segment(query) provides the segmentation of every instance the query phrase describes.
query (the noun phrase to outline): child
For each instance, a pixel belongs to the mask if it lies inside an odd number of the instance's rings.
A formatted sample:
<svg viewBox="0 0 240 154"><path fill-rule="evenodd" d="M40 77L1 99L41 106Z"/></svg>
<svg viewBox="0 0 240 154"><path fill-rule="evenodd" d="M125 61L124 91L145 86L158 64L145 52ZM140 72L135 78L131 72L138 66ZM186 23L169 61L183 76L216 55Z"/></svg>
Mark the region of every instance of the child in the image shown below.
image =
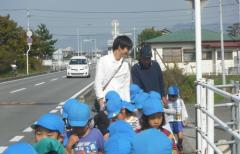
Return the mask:
<svg viewBox="0 0 240 154"><path fill-rule="evenodd" d="M136 107L137 111L136 112L138 119L141 119L142 113L142 108L144 103L147 99L149 96L149 94L144 92L140 92L142 93L138 93L134 99L132 103L134 103L132 104Z"/></svg>
<svg viewBox="0 0 240 154"><path fill-rule="evenodd" d="M49 113L41 116L32 126L32 127L34 130L34 137L36 142L38 142L44 138L49 137L47 138L52 138L58 140L59 142L63 142L64 127L64 123L62 119L58 116L54 114Z"/></svg>
<svg viewBox="0 0 240 154"><path fill-rule="evenodd" d="M104 150L105 154L130 154L132 151L132 140L135 134L131 126L126 122L122 120L118 120L112 123L111 124L108 129L109 130L110 138L105 142L104 146Z"/></svg>
<svg viewBox="0 0 240 154"><path fill-rule="evenodd" d="M176 114L175 115L171 114L168 117L170 125L174 134L177 134L178 141L177 144L178 149L180 153L183 153L183 148L182 144L183 140L183 123L188 117L187 111L184 103L182 99L180 98L179 97L179 88L175 86L170 86L168 89L168 105L169 109L170 109L174 110Z"/></svg>
<svg viewBox="0 0 240 154"><path fill-rule="evenodd" d="M33 145L38 154L66 154L65 150L62 144L58 141L52 138L44 138L38 142L34 144Z"/></svg>
<svg viewBox="0 0 240 154"><path fill-rule="evenodd" d="M33 146L25 142L17 142L19 143L12 144L9 146L8 147L3 153L4 154L37 154L36 150L32 147Z"/></svg>
<svg viewBox="0 0 240 154"><path fill-rule="evenodd" d="M138 118L136 114L137 110L135 106L130 103L131 102L122 101L123 105L123 106L125 109L125 115L126 113L125 121L132 126L133 130L136 132L140 132L141 130L141 126Z"/></svg>
<svg viewBox="0 0 240 154"><path fill-rule="evenodd" d="M143 91L138 85L134 84L130 84L130 96L131 102L133 102L137 94L144 92Z"/></svg>
<svg viewBox="0 0 240 154"><path fill-rule="evenodd" d="M155 128L159 130L163 133L168 136L168 138L172 140L172 147L173 153L177 153L177 148L175 143L173 134L171 132L164 128L163 127L165 123L165 118L164 114L163 105L160 99L153 98L149 97L145 102L143 106L143 113L141 121L142 126L142 130L150 129L151 128Z"/></svg>
<svg viewBox="0 0 240 154"><path fill-rule="evenodd" d="M72 111L68 113L68 117L69 123L72 129L68 142L66 146L67 153L71 153L73 149L75 154L81 154L79 153L90 154L99 154L103 152L104 145L104 141L103 136L100 131L96 128L93 128L89 127L90 121L90 110L88 105L84 103L79 102L71 106L70 110Z"/></svg>

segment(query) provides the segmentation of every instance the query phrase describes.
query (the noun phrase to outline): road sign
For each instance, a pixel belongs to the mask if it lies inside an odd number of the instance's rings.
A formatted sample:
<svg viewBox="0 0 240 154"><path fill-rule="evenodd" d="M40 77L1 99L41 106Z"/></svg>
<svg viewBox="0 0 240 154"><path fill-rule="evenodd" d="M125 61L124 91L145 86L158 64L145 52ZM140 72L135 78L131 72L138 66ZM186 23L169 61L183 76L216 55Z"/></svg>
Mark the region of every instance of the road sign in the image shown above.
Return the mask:
<svg viewBox="0 0 240 154"><path fill-rule="evenodd" d="M32 38L30 37L28 37L27 40L28 45L32 45Z"/></svg>
<svg viewBox="0 0 240 154"><path fill-rule="evenodd" d="M27 32L27 36L30 37L32 36L32 33L29 29Z"/></svg>

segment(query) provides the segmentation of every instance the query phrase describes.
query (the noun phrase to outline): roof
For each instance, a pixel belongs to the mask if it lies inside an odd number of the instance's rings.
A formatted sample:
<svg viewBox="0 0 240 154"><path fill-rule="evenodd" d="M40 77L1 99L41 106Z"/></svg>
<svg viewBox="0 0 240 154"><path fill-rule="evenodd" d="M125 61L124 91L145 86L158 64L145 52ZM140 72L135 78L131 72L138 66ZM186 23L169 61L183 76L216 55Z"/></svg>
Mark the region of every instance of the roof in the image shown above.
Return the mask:
<svg viewBox="0 0 240 154"><path fill-rule="evenodd" d="M170 42L194 42L195 40L195 30L193 29L185 29L187 30L182 30L166 34L166 35L161 36L145 41L148 43L163 43ZM220 34L219 32L215 32L208 30L203 29L202 32L202 41L219 41L220 39ZM240 38L236 38L229 36L231 35L224 34L224 41L240 41Z"/></svg>
<svg viewBox="0 0 240 154"><path fill-rule="evenodd" d="M70 59L87 59L86 56L74 56Z"/></svg>

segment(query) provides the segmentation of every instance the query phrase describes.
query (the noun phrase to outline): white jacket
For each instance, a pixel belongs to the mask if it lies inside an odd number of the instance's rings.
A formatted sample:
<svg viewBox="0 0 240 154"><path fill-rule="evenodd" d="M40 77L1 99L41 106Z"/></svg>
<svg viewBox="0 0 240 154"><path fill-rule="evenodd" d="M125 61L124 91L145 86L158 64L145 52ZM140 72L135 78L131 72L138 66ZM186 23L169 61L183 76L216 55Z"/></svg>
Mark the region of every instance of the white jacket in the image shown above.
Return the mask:
<svg viewBox="0 0 240 154"><path fill-rule="evenodd" d="M187 120L188 116L188 114L184 103L182 99L180 98L178 98L175 102L171 102L171 101L168 102L168 106L170 110L174 110L175 114L168 114L168 121L170 122L179 121L183 121Z"/></svg>
<svg viewBox="0 0 240 154"><path fill-rule="evenodd" d="M111 90L118 92L118 93L122 99L126 101L130 101L130 71L128 62L121 58L119 61L115 60L113 53L104 56L100 58L97 64L95 80L95 84L94 86L96 95L98 99L100 98L104 98L106 93ZM120 69L112 79L104 91L103 92L103 87L105 86L112 76L116 71L118 69L122 62L122 60L124 60L122 65Z"/></svg>

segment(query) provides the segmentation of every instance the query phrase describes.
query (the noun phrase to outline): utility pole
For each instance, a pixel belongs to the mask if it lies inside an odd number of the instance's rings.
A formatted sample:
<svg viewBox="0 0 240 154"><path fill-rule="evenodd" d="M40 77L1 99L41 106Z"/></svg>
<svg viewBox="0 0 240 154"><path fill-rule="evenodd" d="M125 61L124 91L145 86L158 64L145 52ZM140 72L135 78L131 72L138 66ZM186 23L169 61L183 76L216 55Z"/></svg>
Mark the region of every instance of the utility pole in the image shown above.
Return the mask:
<svg viewBox="0 0 240 154"><path fill-rule="evenodd" d="M136 48L135 50L136 46L135 40L136 42L135 33L136 29L134 25L133 32L133 36L134 34L133 39L134 39L133 42L133 49L134 55L134 59L136 59Z"/></svg>
<svg viewBox="0 0 240 154"><path fill-rule="evenodd" d="M225 73L225 69L224 54L224 45L223 30L223 24L222 9L222 0L219 0L220 10L219 9L220 13L220 26L221 40L221 56L222 70L222 84L225 85L226 83Z"/></svg>
<svg viewBox="0 0 240 154"><path fill-rule="evenodd" d="M31 39L32 33L30 29L30 13L28 9L27 11L27 39L28 49L26 53L26 61L27 75L29 75L29 57L28 57L30 49L31 49L32 41L32 37Z"/></svg>
<svg viewBox="0 0 240 154"><path fill-rule="evenodd" d="M79 57L79 28L77 28L77 41L78 53L77 51Z"/></svg>

